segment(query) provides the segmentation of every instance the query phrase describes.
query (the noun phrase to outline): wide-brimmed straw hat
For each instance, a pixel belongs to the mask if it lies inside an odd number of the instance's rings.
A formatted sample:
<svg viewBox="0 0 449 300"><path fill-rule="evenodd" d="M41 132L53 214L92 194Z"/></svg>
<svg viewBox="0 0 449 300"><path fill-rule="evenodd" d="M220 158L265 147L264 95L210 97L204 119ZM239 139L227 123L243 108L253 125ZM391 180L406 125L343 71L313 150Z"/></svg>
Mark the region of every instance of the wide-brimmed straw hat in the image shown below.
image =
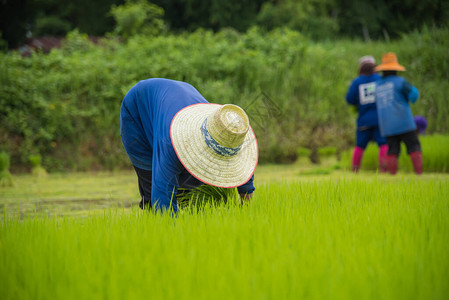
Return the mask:
<svg viewBox="0 0 449 300"><path fill-rule="evenodd" d="M395 53L390 52L385 54L384 54L382 58L382 63L375 68L376 71L406 71L405 67L399 64L396 56Z"/></svg>
<svg viewBox="0 0 449 300"><path fill-rule="evenodd" d="M249 119L244 110L237 106L229 104L223 105L208 103L199 103L184 108L177 113L172 121L170 130L171 140L178 158L189 173L204 183L215 186L228 188L239 186L247 182L254 173L258 160L258 144L254 133L249 123Z"/></svg>

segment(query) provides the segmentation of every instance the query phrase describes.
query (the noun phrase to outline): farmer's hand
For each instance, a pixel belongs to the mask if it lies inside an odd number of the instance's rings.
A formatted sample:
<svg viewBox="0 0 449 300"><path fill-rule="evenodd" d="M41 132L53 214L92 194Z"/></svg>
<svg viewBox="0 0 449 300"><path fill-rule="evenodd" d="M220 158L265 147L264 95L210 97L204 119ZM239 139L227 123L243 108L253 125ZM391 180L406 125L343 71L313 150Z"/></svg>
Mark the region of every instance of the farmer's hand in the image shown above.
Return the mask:
<svg viewBox="0 0 449 300"><path fill-rule="evenodd" d="M249 204L253 196L252 192L251 194L241 193L240 195L241 201L242 199L241 204Z"/></svg>

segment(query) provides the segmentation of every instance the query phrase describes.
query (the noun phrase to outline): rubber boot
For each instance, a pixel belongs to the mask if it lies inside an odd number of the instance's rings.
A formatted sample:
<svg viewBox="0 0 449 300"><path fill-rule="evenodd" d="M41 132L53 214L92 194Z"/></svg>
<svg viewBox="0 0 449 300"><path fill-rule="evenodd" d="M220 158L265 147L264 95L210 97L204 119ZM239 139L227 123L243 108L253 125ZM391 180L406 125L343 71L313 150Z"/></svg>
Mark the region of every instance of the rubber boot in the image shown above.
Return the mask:
<svg viewBox="0 0 449 300"><path fill-rule="evenodd" d="M398 167L398 156L394 155L388 155L387 158L388 169L389 173L393 175L396 174Z"/></svg>
<svg viewBox="0 0 449 300"><path fill-rule="evenodd" d="M384 173L388 171L388 163L387 159L388 145L381 145L379 148L379 168L381 173Z"/></svg>
<svg viewBox="0 0 449 300"><path fill-rule="evenodd" d="M410 153L411 160L416 174L422 174L423 170L422 155L422 153L418 151Z"/></svg>
<svg viewBox="0 0 449 300"><path fill-rule="evenodd" d="M362 157L363 157L364 149L360 147L356 146L354 149L352 159L352 171L356 173L359 171L361 163Z"/></svg>

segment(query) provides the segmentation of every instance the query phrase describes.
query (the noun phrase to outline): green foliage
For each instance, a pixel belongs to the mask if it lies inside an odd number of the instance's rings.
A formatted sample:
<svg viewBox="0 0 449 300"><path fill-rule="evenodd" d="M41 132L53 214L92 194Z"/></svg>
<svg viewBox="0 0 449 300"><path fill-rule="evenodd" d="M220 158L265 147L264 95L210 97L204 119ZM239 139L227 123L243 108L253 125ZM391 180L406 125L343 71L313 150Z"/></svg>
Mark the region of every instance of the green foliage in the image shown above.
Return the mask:
<svg viewBox="0 0 449 300"><path fill-rule="evenodd" d="M421 29L425 26L435 26L443 28L448 26L449 6L447 1L422 1L418 2L411 0L402 1L396 0L382 0L378 1L362 0L337 0L335 1L325 1L331 3L332 9L329 16L333 16L336 20L339 26L339 34L345 36L358 37L366 40L375 39L383 39L388 40L392 38L396 39L405 33Z"/></svg>
<svg viewBox="0 0 449 300"><path fill-rule="evenodd" d="M94 36L100 36L113 29L114 24L112 18L108 15L111 5L123 4L124 0L79 0L75 1L69 0L19 0L9 1L0 2L0 31L3 31L5 40L8 41L10 49L14 49L20 46L30 34L33 36L43 36L54 35L63 36L73 29L77 29L81 32Z"/></svg>
<svg viewBox="0 0 449 300"><path fill-rule="evenodd" d="M68 21L64 20L59 17L55 16L45 16L40 18L36 19L35 31L34 32L35 36L50 35L63 36L71 30L71 25Z"/></svg>
<svg viewBox="0 0 449 300"><path fill-rule="evenodd" d="M26 36L29 31L29 21L33 19L35 15L35 5L32 5L29 0L20 0L16 1L0 1L0 30L2 33L3 38L7 43L8 49L13 49L17 47L25 40Z"/></svg>
<svg viewBox="0 0 449 300"><path fill-rule="evenodd" d="M227 28L231 28L243 32L255 24L255 20L261 6L267 0L229 0L225 1L217 0L156 0L152 2L164 8L166 15L165 21L169 24L171 29L177 31L192 30L196 30L200 28L210 29L217 31Z"/></svg>
<svg viewBox="0 0 449 300"><path fill-rule="evenodd" d="M154 36L160 34L164 29L163 17L164 13L163 9L156 5L144 0L127 0L125 4L117 6L113 5L111 9L110 14L115 18L116 25L114 33L122 37L126 40L135 35L140 34L148 36Z"/></svg>
<svg viewBox="0 0 449 300"><path fill-rule="evenodd" d="M76 53L80 53L87 52L93 48L93 44L90 41L87 34L80 33L78 29L75 29L74 31L68 32L66 38L63 42L62 48L65 52L69 54Z"/></svg>
<svg viewBox="0 0 449 300"><path fill-rule="evenodd" d="M2 38L2 33L0 30L0 52L2 51L6 51L8 47L8 43Z"/></svg>
<svg viewBox="0 0 449 300"><path fill-rule="evenodd" d="M357 74L357 60L363 55L372 54L379 60L385 51L395 51L401 64L408 68L404 75L407 80L419 89L421 97L412 107L414 113L423 115L429 120L428 133L449 133L449 109L444 92L449 89L449 79L447 73L449 54L448 30L428 29L405 36L399 41L387 43L378 42L366 43L356 41L312 42L297 31L281 28L266 33L255 27L243 34L231 29L216 32L199 30L189 34L154 36L150 39L144 36L133 36L125 44L113 39L102 39L97 46L88 41L87 36L76 31L70 33L62 49L55 49L47 55L37 53L25 58L16 53L0 54L0 131L0 139L7 142L2 147L11 154L12 169L19 171L27 168L29 154L40 153L44 158L43 167L49 171L117 169L130 165L119 136L119 117L121 101L128 90L141 79L160 77L186 81L195 86L209 102L238 104L245 109L258 139L261 163L270 162L288 163L297 160L299 147L310 149L312 158L319 160L318 150L323 147L335 147L338 154L354 144L356 116L343 98L351 81Z"/></svg>
<svg viewBox="0 0 449 300"><path fill-rule="evenodd" d="M285 27L299 31L307 37L322 40L332 40L343 37L386 40L399 38L402 34L421 29L425 26L434 26L441 28L449 26L449 2L442 0L423 1L405 0L303 0L299 1L291 0L157 0L150 1L144 0L76 0L5 0L0 2L0 28L9 47L13 49L20 46L29 34L35 35L48 35L52 34L63 35L74 29L92 36L101 36L116 29L116 33L127 38L134 33L152 34L161 28L162 16L157 5L165 10L164 20L173 32L193 31L201 28L210 29L216 32L226 28L232 28L243 33L255 24L268 30ZM149 19L155 21L148 24ZM111 15L111 8L115 12Z"/></svg>
<svg viewBox="0 0 449 300"><path fill-rule="evenodd" d="M368 41L372 39L383 39L398 38L404 33L419 29L425 26L434 26L443 27L448 25L449 9L448 3L441 1L400 1L382 0L378 1L364 0L304 0L300 1L290 0L271 0L265 2L257 16L256 21L259 26L269 29L285 26L298 31L311 38L321 40L339 38L346 36L363 39Z"/></svg>
<svg viewBox="0 0 449 300"><path fill-rule="evenodd" d="M336 19L330 15L331 11L336 9L334 1L322 0L321 1L313 0L300 1L290 0L276 1L272 0L264 3L260 12L257 17L257 24L262 27L271 30L278 27L286 27L297 30L314 39L321 39L330 38L338 32L338 24Z"/></svg>

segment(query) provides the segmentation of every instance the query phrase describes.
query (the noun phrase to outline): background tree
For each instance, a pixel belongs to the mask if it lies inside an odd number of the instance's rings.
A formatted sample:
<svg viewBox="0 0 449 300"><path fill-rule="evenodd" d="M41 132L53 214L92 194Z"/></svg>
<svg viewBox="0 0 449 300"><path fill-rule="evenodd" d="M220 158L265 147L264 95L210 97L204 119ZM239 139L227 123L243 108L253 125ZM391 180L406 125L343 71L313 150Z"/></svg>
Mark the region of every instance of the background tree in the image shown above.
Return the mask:
<svg viewBox="0 0 449 300"><path fill-rule="evenodd" d="M26 37L27 31L31 30L30 29L30 24L33 22L35 14L34 11L34 7L31 2L31 0L4 0L0 2L0 32L2 33L2 37L7 43L9 48L14 48L18 46Z"/></svg>
<svg viewBox="0 0 449 300"><path fill-rule="evenodd" d="M70 31L77 28L81 32L93 36L100 36L110 31L114 28L114 20L108 13L112 5L124 4L124 0L79 0L75 1L69 0L2 0L0 3L0 32L2 32L2 38L7 42L10 49L15 48L22 44L27 36L39 36L50 35L63 36Z"/></svg>
<svg viewBox="0 0 449 300"><path fill-rule="evenodd" d="M165 11L166 21L172 30L194 30L200 28L212 29L216 31L222 28L231 27L240 31L244 31L254 24L257 15L262 5L266 0L230 0L226 1L218 0L155 0L154 3L162 7Z"/></svg>
<svg viewBox="0 0 449 300"><path fill-rule="evenodd" d="M401 1L397 0L304 0L300 1L290 0L270 0L265 3L257 17L257 25L269 29L284 26L297 30L313 38L361 37L366 40L384 38L397 38L402 34L421 28L426 25L440 27L449 25L449 2L441 0L420 1L408 0Z"/></svg>
<svg viewBox="0 0 449 300"><path fill-rule="evenodd" d="M230 27L242 32L254 25L270 30L279 27L289 27L315 39L332 39L344 37L371 39L397 38L402 34L427 26L443 27L449 25L449 0L430 0L424 1L404 0L287 0L168 0L137 1L148 8L153 3L165 10L164 20L171 30L175 32L195 30L199 28L211 29L215 31ZM27 35L64 35L68 32L76 29L89 35L100 36L112 31L115 26L114 20L119 12L114 17L109 13L112 5L124 5L126 0L1 0L0 5L0 31L9 48L14 48L21 44ZM134 25L128 24L127 26L135 27L142 19L142 12L128 10L128 15L136 18ZM124 26L123 22L119 27Z"/></svg>
<svg viewBox="0 0 449 300"><path fill-rule="evenodd" d="M405 33L420 29L424 26L432 26L441 27L449 25L449 2L441 0L418 1L410 0L383 0L379 1L357 0L335 0L336 6L338 10L338 21L340 28L340 36L375 38L396 38Z"/></svg>
<svg viewBox="0 0 449 300"><path fill-rule="evenodd" d="M159 35L164 29L163 17L164 13L163 9L156 5L143 0L128 0L125 4L117 6L113 4L110 13L115 19L116 25L114 33L126 39L138 34L151 35Z"/></svg>
<svg viewBox="0 0 449 300"><path fill-rule="evenodd" d="M289 0L272 0L263 4L262 8L256 19L258 25L269 30L279 27L288 27L292 29L297 30L310 37L320 39L334 36L338 31L339 27L337 19L338 8L334 0L305 0L301 1Z"/></svg>

